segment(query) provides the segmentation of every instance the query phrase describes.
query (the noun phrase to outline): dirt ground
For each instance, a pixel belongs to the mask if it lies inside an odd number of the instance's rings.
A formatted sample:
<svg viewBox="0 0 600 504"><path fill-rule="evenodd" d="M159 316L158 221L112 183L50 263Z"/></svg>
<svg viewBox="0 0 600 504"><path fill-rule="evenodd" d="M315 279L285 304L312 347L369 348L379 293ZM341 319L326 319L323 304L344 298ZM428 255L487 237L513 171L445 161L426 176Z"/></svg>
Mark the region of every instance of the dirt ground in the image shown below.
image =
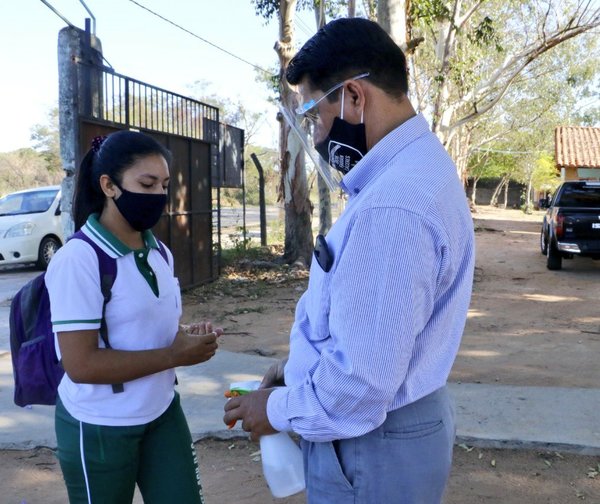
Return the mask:
<svg viewBox="0 0 600 504"><path fill-rule="evenodd" d="M595 388L600 381L600 369L596 363L600 352L600 314L596 308L600 291L600 262L581 258L563 262L563 271L548 271L539 250L539 231L542 214L524 215L521 211L478 207L473 215L476 227L477 261L473 297L464 337L450 380L511 385L575 387ZM455 448L454 463L445 502L451 504L498 503L506 504L564 504L580 502L600 504L600 457L529 450L493 450L461 445ZM292 322L295 304L307 284L307 272L299 267L267 269L265 264L256 261L250 269L247 264L226 271L218 281L184 294L184 322L209 318L226 329L220 343L222 349L284 358L288 350L287 335ZM206 439L197 443L206 502L257 504L276 502L292 504L305 502L303 494L276 500L271 497L262 475L258 445L243 439L225 441ZM61 504L67 501L59 469L51 450L40 448L27 451L0 451L0 504Z"/></svg>

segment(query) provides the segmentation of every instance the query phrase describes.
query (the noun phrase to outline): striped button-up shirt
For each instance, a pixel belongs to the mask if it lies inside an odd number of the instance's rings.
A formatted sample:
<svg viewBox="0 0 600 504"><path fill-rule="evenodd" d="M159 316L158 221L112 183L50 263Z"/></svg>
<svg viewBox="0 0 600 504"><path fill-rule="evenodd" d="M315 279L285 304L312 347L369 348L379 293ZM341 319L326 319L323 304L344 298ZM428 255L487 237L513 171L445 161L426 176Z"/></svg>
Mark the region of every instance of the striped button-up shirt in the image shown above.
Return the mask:
<svg viewBox="0 0 600 504"><path fill-rule="evenodd" d="M445 385L460 344L470 301L474 264L474 241L473 224L465 193L451 159L422 116L417 115L396 128L375 145L343 179L342 186L348 197L347 207L326 236L328 248L334 259L330 270L326 273L313 257L308 288L299 301L290 337L290 354L285 370L286 386L276 389L269 397L266 414L274 428L285 431L292 430L308 440L319 441L356 437L371 431L383 423L387 413L417 400Z"/></svg>

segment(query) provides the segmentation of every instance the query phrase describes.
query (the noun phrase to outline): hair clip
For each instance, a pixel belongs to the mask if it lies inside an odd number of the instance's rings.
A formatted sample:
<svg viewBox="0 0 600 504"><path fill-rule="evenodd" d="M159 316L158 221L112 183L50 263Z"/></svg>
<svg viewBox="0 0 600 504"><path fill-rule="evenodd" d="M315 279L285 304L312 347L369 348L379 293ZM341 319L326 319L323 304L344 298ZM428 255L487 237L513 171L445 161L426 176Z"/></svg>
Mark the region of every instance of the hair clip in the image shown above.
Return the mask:
<svg viewBox="0 0 600 504"><path fill-rule="evenodd" d="M92 149L94 153L98 153L102 145L107 138L107 136L98 136L94 137L91 143L91 149Z"/></svg>

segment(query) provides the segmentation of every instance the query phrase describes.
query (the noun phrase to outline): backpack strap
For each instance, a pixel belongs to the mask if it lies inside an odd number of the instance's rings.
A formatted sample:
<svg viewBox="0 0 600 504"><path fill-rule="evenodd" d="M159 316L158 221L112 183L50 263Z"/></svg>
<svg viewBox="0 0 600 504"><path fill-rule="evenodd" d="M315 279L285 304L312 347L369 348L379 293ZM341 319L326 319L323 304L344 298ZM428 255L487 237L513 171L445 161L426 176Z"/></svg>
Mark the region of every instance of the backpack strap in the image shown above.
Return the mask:
<svg viewBox="0 0 600 504"><path fill-rule="evenodd" d="M164 245L160 240L156 240L158 244L159 250L160 253L163 258L167 264L171 264L169 262L167 253Z"/></svg>
<svg viewBox="0 0 600 504"><path fill-rule="evenodd" d="M112 348L109 342L107 325L105 316L107 303L111 300L112 295L111 290L115 280L117 272L117 268L116 259L111 257L90 238L80 230L73 234L70 239L79 239L84 241L90 245L94 250L98 259L101 290L104 300L102 310L101 326L99 332L106 348ZM112 384L113 393L119 393L124 391L124 387L122 383L117 384Z"/></svg>
<svg viewBox="0 0 600 504"><path fill-rule="evenodd" d="M168 259L168 255L166 251L166 249L164 245L161 241L157 239L158 247L159 247L159 251L165 262L170 266L169 260ZM176 375L175 378L175 382L174 380L175 385L178 385L178 379Z"/></svg>

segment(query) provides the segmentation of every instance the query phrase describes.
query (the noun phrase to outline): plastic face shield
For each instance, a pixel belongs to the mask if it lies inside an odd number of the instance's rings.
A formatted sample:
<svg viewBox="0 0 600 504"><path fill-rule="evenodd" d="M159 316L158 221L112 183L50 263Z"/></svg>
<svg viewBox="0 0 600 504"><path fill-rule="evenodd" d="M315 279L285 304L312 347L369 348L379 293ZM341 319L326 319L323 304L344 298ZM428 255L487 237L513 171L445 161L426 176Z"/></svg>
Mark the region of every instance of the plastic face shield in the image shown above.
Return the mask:
<svg viewBox="0 0 600 504"><path fill-rule="evenodd" d="M369 71L344 80L333 86L317 99L312 99L296 108L293 114L280 104L279 108L284 118L296 135L309 157L332 193L339 190L342 174L337 170L331 167L319 154L316 150L314 144L314 139L312 135L314 124L319 120L318 109L318 105L330 95L342 87L346 82L361 79L369 76Z"/></svg>
<svg viewBox="0 0 600 504"><path fill-rule="evenodd" d="M308 128L310 132L303 126L301 121L302 117L291 112L279 103L279 109L284 119L288 124L323 179L326 183L330 191L334 192L340 190L341 173L333 168L324 160L323 160L314 147L314 142L311 134L312 128Z"/></svg>
<svg viewBox="0 0 600 504"><path fill-rule="evenodd" d="M333 86L324 93L325 94L316 100L312 99L296 108L296 114L301 115L314 122L318 117L317 105L328 96L343 86L346 82L361 79L369 76L369 71L344 80Z"/></svg>

